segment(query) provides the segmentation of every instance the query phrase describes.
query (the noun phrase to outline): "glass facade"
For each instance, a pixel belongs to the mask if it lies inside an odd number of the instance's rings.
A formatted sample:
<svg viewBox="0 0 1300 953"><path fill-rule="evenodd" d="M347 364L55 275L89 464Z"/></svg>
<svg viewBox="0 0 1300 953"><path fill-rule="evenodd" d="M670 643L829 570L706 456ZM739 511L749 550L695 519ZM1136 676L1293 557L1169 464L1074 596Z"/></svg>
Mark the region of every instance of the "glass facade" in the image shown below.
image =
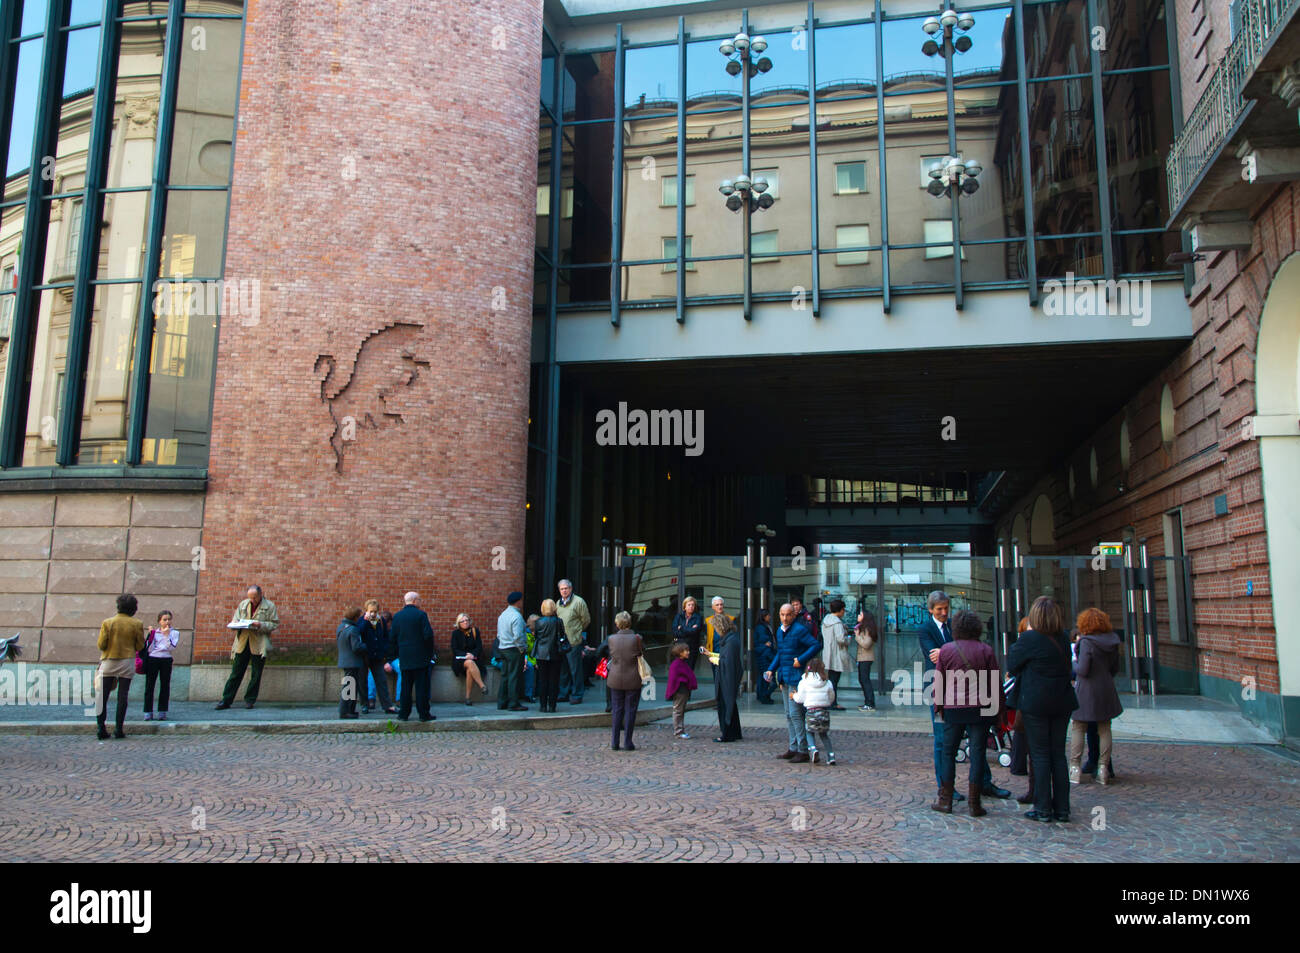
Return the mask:
<svg viewBox="0 0 1300 953"><path fill-rule="evenodd" d="M0 122L7 160L0 228L0 469L160 465L201 469L207 465L212 392L243 28L243 0L25 0L0 18L4 54L0 78L11 107ZM178 290L158 298L163 285Z"/></svg>
<svg viewBox="0 0 1300 953"><path fill-rule="evenodd" d="M725 35L699 35L684 17L673 37L619 48L620 28L609 26L612 49L564 51L563 116L553 116L549 134L565 144L564 182L575 191L573 235L587 235L588 248L560 245L560 307L609 306L606 263L617 269L618 306L661 307L739 298L748 271L755 299L779 300L801 287L839 296L1028 286L1064 276L1182 275L1164 263L1179 237L1163 228L1169 212L1160 182L1175 121L1163 0L1006 0L963 9L975 22L946 54L926 55L925 14L890 16L869 3L858 20L838 22L814 10L814 29L799 15L750 10L747 32L767 38L770 68L753 73L748 89L717 48ZM775 183L772 207L753 212L748 250L739 215L727 210L718 186L744 172ZM976 192L932 196L928 169L953 154L981 166ZM678 215L678 168L686 172L684 215ZM683 279L674 260L680 248L687 259ZM621 181L602 180L615 167ZM581 270L599 264L587 281Z"/></svg>

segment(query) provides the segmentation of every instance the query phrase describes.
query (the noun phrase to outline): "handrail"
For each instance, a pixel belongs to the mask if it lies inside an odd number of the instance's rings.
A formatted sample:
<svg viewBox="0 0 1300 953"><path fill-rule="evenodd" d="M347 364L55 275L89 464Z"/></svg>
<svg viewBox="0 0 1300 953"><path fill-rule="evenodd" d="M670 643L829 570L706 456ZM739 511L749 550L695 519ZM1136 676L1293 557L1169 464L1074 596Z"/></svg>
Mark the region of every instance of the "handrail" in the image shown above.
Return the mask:
<svg viewBox="0 0 1300 953"><path fill-rule="evenodd" d="M1275 33L1291 20L1300 0L1243 0L1240 15L1240 27L1225 56L1187 120L1183 130L1174 143L1167 161L1167 179L1171 212L1177 210L1209 160L1223 145L1246 106L1242 90Z"/></svg>

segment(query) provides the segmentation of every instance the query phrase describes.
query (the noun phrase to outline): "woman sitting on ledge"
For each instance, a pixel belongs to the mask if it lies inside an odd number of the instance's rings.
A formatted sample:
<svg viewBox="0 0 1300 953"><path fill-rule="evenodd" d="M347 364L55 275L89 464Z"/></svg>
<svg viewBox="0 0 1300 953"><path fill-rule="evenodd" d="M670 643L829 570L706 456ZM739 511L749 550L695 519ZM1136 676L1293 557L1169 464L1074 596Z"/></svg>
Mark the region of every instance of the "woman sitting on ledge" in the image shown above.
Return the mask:
<svg viewBox="0 0 1300 953"><path fill-rule="evenodd" d="M487 695L488 691L482 673L482 668L485 663L486 655L480 630L471 624L470 617L462 612L458 617L451 639L453 673L459 678L465 678L466 704L473 705L470 697L472 685L477 682L483 695Z"/></svg>

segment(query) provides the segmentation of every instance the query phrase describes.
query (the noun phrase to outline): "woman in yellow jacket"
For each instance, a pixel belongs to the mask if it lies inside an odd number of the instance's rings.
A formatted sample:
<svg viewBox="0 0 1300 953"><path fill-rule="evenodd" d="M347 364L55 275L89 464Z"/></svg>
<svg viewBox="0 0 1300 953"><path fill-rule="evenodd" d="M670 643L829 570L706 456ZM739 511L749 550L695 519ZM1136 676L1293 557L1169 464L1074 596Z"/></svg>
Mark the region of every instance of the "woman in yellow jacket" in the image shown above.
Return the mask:
<svg viewBox="0 0 1300 953"><path fill-rule="evenodd" d="M123 728L128 706L129 681L135 673L135 657L145 646L143 623L134 617L138 607L137 598L131 594L122 594L116 600L117 614L101 623L97 644L101 652L101 663L97 674L100 682L96 708L97 726L97 737L102 740L109 737L106 727L107 699L114 689L118 689L114 738L125 738Z"/></svg>

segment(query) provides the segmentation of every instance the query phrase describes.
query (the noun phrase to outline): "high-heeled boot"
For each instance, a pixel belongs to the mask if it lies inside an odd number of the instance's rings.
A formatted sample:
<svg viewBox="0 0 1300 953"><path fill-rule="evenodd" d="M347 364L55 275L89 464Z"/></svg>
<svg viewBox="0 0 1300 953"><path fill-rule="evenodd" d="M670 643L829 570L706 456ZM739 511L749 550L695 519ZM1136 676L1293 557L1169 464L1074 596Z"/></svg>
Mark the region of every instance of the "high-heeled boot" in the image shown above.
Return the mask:
<svg viewBox="0 0 1300 953"><path fill-rule="evenodd" d="M968 784L968 799L969 813L971 817L980 817L984 816L988 813L982 808L981 797L983 787L982 783L977 783L973 782Z"/></svg>
<svg viewBox="0 0 1300 953"><path fill-rule="evenodd" d="M952 813L952 808L954 785L954 781L947 781L942 784L939 790L937 800L931 805L931 809L940 812L950 814Z"/></svg>

